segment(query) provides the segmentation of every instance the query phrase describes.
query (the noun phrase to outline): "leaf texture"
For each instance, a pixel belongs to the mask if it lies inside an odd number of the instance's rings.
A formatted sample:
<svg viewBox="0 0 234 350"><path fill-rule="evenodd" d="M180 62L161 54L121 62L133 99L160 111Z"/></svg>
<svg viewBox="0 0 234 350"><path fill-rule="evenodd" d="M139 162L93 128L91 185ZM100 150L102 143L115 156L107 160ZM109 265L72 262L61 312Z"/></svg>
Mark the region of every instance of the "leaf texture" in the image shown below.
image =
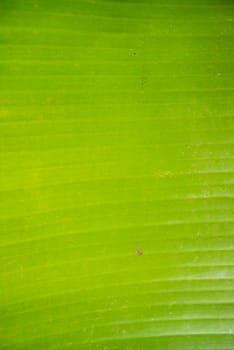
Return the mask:
<svg viewBox="0 0 234 350"><path fill-rule="evenodd" d="M234 348L234 303L233 158L234 64L233 60L234 6L233 1L215 0L98 0L0 0L0 315L0 350L53 350L57 349L102 350L230 350Z"/></svg>

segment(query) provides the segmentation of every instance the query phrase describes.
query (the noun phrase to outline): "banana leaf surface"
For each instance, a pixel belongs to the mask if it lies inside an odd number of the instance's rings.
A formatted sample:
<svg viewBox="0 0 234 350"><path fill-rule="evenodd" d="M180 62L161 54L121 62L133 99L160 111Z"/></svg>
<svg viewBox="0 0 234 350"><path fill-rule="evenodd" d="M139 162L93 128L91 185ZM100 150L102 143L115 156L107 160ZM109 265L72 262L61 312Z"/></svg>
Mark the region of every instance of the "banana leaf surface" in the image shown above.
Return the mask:
<svg viewBox="0 0 234 350"><path fill-rule="evenodd" d="M0 0L0 350L234 350L234 256L233 203L234 79L234 1L220 0Z"/></svg>

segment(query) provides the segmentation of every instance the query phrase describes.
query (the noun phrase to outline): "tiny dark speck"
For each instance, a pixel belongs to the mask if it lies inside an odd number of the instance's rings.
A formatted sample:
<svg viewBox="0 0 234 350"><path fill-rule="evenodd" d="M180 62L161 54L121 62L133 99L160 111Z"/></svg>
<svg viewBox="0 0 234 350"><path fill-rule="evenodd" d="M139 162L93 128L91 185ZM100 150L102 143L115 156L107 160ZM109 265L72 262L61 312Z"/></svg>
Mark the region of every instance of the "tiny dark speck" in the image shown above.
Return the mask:
<svg viewBox="0 0 234 350"><path fill-rule="evenodd" d="M138 249L136 249L136 254L139 256L143 254L142 250Z"/></svg>
<svg viewBox="0 0 234 350"><path fill-rule="evenodd" d="M134 52L133 55L136 55L136 52Z"/></svg>

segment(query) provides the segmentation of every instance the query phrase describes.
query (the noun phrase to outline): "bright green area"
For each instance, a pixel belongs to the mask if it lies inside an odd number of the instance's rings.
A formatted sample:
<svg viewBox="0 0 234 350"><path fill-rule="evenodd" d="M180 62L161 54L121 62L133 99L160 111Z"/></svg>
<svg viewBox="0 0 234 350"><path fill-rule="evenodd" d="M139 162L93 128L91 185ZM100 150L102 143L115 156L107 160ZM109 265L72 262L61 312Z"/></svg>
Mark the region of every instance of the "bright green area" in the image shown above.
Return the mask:
<svg viewBox="0 0 234 350"><path fill-rule="evenodd" d="M233 189L234 157L233 147L234 85L234 2L225 0L0 0L0 350L234 350L234 260ZM136 248L144 251L140 257L135 253Z"/></svg>

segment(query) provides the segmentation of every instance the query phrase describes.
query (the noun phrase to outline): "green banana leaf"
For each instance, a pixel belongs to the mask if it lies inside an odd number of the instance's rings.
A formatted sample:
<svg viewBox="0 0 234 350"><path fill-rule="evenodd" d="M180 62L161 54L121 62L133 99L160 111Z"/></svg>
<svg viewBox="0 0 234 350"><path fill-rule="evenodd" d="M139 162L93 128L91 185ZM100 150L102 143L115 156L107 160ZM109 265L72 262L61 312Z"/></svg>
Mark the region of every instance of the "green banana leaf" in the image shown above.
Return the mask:
<svg viewBox="0 0 234 350"><path fill-rule="evenodd" d="M0 0L0 315L0 350L221 350L234 349L234 277L233 172L234 58L234 1L221 0Z"/></svg>

